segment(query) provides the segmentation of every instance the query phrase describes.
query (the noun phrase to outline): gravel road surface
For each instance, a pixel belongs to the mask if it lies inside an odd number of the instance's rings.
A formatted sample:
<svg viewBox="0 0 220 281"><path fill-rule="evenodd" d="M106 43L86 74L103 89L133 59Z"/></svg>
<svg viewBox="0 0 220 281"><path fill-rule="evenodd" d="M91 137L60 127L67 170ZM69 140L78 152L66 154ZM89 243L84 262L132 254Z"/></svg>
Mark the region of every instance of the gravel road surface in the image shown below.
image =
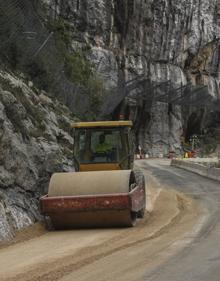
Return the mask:
<svg viewBox="0 0 220 281"><path fill-rule="evenodd" d="M135 163L144 171L147 184L148 212L145 218L137 223L135 228L90 229L65 231L43 231L39 226L36 236L36 227L32 229L32 236L30 231L23 232L11 245L0 245L0 280L5 281L14 280L18 281L37 280L42 281L46 280L79 281L85 280L98 281L118 281L122 280L131 281L145 280L150 281L220 281L220 247L218 242L220 235L220 188L219 183L180 169L169 166L169 161L161 159L141 160ZM24 237L27 232L27 239Z"/></svg>

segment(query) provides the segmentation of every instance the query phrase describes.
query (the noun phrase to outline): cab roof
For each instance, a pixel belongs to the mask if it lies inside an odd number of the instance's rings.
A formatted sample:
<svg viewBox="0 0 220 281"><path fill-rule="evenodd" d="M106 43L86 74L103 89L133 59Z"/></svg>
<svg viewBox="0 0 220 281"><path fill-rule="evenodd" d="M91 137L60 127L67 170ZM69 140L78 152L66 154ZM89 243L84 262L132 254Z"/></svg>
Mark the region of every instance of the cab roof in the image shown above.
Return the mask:
<svg viewBox="0 0 220 281"><path fill-rule="evenodd" d="M126 126L131 127L133 125L132 122L133 121L97 121L95 122L80 122L72 123L71 126L73 128L95 128L100 127L98 128L107 127L124 127Z"/></svg>

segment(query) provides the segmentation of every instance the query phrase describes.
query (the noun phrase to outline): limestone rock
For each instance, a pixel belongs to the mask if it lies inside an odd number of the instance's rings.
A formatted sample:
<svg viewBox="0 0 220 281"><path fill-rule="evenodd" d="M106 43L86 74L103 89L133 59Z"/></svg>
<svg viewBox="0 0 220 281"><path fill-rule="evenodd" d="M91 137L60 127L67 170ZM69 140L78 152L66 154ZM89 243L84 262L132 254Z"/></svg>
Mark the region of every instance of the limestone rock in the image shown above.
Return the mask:
<svg viewBox="0 0 220 281"><path fill-rule="evenodd" d="M147 0L116 1L102 0L90 1L86 0L74 1L61 1L47 0L46 2L49 18L61 17L69 22L75 29L72 46L89 46L88 57L98 72L104 79L107 89L118 87L120 74L123 73L125 83L139 75L153 82L163 82L170 81L173 88L177 89L189 83L193 85L208 85L208 95L219 100L220 71L219 66L220 12L220 4L215 1L205 0L199 1L185 0L187 1ZM144 112L136 114L135 125L139 123L136 142L142 145L144 149L154 156L158 156L161 151L165 154L170 150L174 150L179 154L181 145L180 135L185 134L186 138L192 112L200 116L199 108L191 108L187 111L175 105L169 113L166 105L158 103L145 105L144 107L135 109ZM199 126L205 128L204 119L210 119L209 113L204 113ZM151 95L151 88L147 88L145 95ZM142 101L136 101L136 108Z"/></svg>
<svg viewBox="0 0 220 281"><path fill-rule="evenodd" d="M16 231L29 225L42 218L39 213L39 197L47 192L49 178L53 172L73 169L72 156L69 149L72 145L73 141L69 134L68 127L72 119L70 112L56 101L52 103L50 99L42 95L38 96L23 80L1 70L0 75L0 179L0 240L11 239ZM66 124L67 132L65 129L64 124Z"/></svg>

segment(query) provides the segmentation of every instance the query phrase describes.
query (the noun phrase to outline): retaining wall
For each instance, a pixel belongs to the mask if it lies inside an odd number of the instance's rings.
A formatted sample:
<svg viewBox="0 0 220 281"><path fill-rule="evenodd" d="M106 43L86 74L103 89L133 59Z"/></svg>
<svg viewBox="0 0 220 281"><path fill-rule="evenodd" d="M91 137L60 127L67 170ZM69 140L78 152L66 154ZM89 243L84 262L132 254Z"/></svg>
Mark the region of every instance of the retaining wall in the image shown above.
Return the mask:
<svg viewBox="0 0 220 281"><path fill-rule="evenodd" d="M220 181L220 168L211 168L203 165L199 163L196 163L192 161L186 160L180 160L174 159L171 161L171 165L174 166L190 171L205 177L219 181Z"/></svg>

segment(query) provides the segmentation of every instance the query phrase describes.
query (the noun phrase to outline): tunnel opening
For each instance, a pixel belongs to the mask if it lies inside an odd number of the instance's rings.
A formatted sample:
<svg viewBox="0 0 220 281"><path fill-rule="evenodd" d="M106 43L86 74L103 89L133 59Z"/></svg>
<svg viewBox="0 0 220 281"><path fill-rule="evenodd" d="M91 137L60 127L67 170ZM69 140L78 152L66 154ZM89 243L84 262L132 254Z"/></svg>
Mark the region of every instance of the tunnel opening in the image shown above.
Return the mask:
<svg viewBox="0 0 220 281"><path fill-rule="evenodd" d="M194 135L198 135L198 136L202 134L202 129L203 131L202 125L204 113L204 111L202 108L199 112L195 111L191 113L187 121L187 123L185 133L185 142L188 143L189 143L192 136Z"/></svg>

